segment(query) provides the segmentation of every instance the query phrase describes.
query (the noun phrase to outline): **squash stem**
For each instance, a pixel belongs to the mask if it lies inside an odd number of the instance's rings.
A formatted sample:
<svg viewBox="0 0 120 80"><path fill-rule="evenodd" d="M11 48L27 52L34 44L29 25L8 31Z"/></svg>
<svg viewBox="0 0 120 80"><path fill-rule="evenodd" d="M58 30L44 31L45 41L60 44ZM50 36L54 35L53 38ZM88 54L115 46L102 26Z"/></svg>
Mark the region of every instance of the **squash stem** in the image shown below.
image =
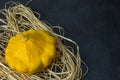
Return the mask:
<svg viewBox="0 0 120 80"><path fill-rule="evenodd" d="M28 36L25 35L21 33L18 34L22 37L23 41L27 41L29 39Z"/></svg>

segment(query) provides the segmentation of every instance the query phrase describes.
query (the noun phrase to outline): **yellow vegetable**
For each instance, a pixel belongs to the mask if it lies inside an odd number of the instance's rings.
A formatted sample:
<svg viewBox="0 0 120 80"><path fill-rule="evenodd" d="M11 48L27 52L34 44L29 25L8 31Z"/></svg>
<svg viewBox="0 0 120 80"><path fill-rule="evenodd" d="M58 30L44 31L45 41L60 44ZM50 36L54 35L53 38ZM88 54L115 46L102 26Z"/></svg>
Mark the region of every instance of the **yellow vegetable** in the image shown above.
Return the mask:
<svg viewBox="0 0 120 80"><path fill-rule="evenodd" d="M16 34L15 36L11 37L5 51L5 59L9 66L13 69L21 73L33 73L38 72L46 68L50 65L52 61L55 57L56 53L56 39L47 32L42 30L37 30L39 31L33 30L30 30L23 32L20 34Z"/></svg>

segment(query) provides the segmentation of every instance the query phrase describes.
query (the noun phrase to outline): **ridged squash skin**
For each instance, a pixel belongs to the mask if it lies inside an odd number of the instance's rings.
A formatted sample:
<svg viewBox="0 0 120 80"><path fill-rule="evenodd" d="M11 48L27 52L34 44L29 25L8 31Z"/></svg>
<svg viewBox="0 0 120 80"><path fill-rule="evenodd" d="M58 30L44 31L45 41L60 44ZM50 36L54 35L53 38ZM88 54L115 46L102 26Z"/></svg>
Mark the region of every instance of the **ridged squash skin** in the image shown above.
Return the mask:
<svg viewBox="0 0 120 80"><path fill-rule="evenodd" d="M16 34L16 35L11 37L5 50L5 59L7 63L10 68L17 71L21 73L33 73L38 72L46 68L50 65L52 61L55 57L56 53L56 41L55 37L52 36L47 32L43 30L37 30L39 31L33 30L29 30L24 32L23 32L20 34Z"/></svg>

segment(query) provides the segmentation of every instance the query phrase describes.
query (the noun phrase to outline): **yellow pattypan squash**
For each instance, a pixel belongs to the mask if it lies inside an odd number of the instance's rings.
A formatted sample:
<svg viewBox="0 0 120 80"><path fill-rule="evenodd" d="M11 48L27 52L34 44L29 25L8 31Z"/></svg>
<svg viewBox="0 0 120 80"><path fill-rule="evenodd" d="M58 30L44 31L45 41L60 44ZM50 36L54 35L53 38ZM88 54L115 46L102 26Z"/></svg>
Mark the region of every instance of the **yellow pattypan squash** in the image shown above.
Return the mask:
<svg viewBox="0 0 120 80"><path fill-rule="evenodd" d="M11 37L6 48L5 53L5 59L8 64L11 68L12 69L13 69L21 73L33 73L38 72L44 69L50 65L52 61L55 57L56 53L56 41L55 37L52 36L47 32L43 30L37 30L39 31L33 30L29 30L24 32L23 32L20 34L16 34L15 36Z"/></svg>

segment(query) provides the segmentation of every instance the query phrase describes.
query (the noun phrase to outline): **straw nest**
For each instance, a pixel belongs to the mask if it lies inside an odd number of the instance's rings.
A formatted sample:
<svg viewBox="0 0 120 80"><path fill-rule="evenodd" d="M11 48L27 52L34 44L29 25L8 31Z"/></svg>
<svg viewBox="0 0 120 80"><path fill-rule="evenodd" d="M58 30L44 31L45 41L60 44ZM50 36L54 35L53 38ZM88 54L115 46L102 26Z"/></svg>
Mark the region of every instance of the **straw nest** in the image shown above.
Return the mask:
<svg viewBox="0 0 120 80"><path fill-rule="evenodd" d="M42 21L38 18L37 18L39 15L36 17L34 12L28 7L24 6L24 5L17 2L11 2L6 4L10 6L6 6L5 4L5 9L0 10L0 13L4 15L5 18L4 19L0 19L0 23L1 21L3 25L0 27L0 79L3 80L7 80L5 79L12 80L80 80L82 77L81 62L83 62L80 57L79 50L79 46L73 41L72 40L65 37L64 36L64 31L61 27L55 26L51 26ZM18 33L23 32L30 29L39 30L45 30L49 32L49 33L55 37L56 37L57 41L56 50L57 48L57 54L55 58L50 66L44 70L38 73L30 74L24 74L18 73L18 72L11 69L7 66L7 64L4 59L5 54L4 51L11 36L13 36ZM70 44L74 44L74 47L76 47L76 50L71 47L71 46L66 44L66 42ZM54 31L57 29L57 32Z"/></svg>

